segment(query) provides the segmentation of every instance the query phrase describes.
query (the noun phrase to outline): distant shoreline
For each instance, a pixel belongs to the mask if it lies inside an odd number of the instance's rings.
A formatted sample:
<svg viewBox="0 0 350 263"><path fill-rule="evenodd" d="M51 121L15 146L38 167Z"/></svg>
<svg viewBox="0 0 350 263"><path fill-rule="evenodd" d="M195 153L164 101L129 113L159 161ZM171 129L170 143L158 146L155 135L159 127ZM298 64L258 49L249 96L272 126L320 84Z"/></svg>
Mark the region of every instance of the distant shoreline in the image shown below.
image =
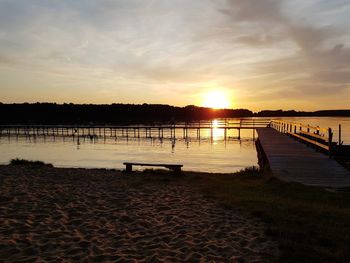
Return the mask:
<svg viewBox="0 0 350 263"><path fill-rule="evenodd" d="M122 124L149 123L153 122L172 123L180 121L191 121L208 120L216 118L238 118L261 117L269 118L282 117L350 117L350 109L338 110L322 110L311 112L307 111L283 110L266 110L255 112L245 109L214 109L190 105L185 107L177 107L168 105L154 104L112 104L108 105L80 104L35 103L7 104L0 103L0 124L88 124L92 123L97 124Z"/></svg>

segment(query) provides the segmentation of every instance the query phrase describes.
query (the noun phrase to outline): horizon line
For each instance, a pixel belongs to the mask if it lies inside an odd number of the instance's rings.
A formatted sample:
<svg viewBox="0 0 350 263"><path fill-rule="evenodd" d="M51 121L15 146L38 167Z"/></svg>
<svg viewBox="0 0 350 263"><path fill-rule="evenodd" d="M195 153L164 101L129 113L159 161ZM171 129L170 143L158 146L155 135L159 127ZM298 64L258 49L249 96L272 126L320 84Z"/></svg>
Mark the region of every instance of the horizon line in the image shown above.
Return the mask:
<svg viewBox="0 0 350 263"><path fill-rule="evenodd" d="M165 106L181 108L191 107L195 107L204 109L217 110L247 110L252 112L253 113L258 113L268 111L272 111L277 112L275 111L291 112L291 111L303 113L314 113L322 111L350 111L350 107L349 109L322 109L310 111L305 110L287 109L265 109L258 111L253 111L247 108L215 108L193 105L195 104L191 104L184 106L179 106L167 104L157 103L123 103L119 102L111 103L81 103L65 102L59 103L61 102L1 102L0 100L0 105L9 105L32 104L43 104L66 105L89 105L102 106L125 105L132 105L137 106L150 105Z"/></svg>

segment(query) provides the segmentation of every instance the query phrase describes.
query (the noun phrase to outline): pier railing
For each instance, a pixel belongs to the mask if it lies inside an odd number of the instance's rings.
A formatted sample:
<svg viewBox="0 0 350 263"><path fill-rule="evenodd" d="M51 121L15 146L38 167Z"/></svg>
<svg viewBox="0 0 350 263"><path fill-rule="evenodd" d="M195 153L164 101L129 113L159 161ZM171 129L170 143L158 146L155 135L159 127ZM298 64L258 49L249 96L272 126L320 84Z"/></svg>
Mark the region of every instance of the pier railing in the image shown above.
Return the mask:
<svg viewBox="0 0 350 263"><path fill-rule="evenodd" d="M289 122L280 120L272 120L269 125L271 127L282 133L286 133L295 138L325 151L330 157L337 142L333 142L333 132L331 128L322 128L318 126L315 126L293 122Z"/></svg>

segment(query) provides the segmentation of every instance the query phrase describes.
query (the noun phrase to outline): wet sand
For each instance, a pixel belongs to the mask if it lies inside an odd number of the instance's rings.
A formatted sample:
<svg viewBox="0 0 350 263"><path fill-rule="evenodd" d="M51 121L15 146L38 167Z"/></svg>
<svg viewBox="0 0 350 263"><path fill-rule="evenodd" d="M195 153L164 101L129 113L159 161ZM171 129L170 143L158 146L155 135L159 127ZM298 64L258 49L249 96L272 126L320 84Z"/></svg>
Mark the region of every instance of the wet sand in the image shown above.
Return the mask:
<svg viewBox="0 0 350 263"><path fill-rule="evenodd" d="M276 243L270 240L264 233L265 227L262 222L241 212L222 208L212 200L205 199L199 192L181 183L181 178L176 180L167 180L171 174L138 174L126 175L116 171L106 170L62 169L46 167L34 168L19 166L0 166L0 259L9 262L72 262L206 262L272 262L278 252ZM162 179L159 183L148 179L156 176Z"/></svg>

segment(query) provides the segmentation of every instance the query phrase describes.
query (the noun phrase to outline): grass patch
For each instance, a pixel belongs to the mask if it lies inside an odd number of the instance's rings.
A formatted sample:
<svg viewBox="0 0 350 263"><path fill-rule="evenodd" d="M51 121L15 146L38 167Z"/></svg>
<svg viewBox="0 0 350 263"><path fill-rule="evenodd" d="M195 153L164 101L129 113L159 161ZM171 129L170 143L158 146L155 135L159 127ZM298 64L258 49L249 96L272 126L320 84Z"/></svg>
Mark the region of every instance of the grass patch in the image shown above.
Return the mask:
<svg viewBox="0 0 350 263"><path fill-rule="evenodd" d="M11 159L10 164L11 165L17 165L38 167L39 166L53 167L53 165L52 164L48 164L41 161L34 161L22 159L15 158L17 159Z"/></svg>
<svg viewBox="0 0 350 263"><path fill-rule="evenodd" d="M261 170L260 171L259 167L255 166L252 166L244 168L239 171L233 174L236 176L259 176L259 177L263 174Z"/></svg>
<svg viewBox="0 0 350 263"><path fill-rule="evenodd" d="M279 261L284 262L346 262L350 257L350 192L333 193L317 187L309 187L294 183L285 183L266 175L262 175L260 171L250 168L232 175L198 175L194 174L185 178L185 183L198 188L205 196L216 199L227 208L240 209L260 218L268 224L267 234L273 237L279 244L281 252Z"/></svg>

